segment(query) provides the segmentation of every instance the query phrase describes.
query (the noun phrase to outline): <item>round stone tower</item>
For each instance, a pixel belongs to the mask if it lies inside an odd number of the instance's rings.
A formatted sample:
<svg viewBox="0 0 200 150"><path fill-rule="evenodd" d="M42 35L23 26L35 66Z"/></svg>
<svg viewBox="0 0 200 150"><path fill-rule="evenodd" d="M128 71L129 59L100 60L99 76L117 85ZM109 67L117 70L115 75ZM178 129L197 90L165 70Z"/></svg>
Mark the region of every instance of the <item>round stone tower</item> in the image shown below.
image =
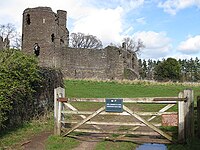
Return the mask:
<svg viewBox="0 0 200 150"><path fill-rule="evenodd" d="M23 51L29 54L34 54L34 49L35 45L39 46L39 55L37 56L39 59L40 65L50 67L58 67L60 66L60 62L61 48L67 46L68 46L68 38L69 34L67 29L66 28L66 18L67 12L62 10L58 10L57 14L53 12L51 8L49 7L38 7L34 8L27 8L23 13L22 37L22 51Z"/></svg>

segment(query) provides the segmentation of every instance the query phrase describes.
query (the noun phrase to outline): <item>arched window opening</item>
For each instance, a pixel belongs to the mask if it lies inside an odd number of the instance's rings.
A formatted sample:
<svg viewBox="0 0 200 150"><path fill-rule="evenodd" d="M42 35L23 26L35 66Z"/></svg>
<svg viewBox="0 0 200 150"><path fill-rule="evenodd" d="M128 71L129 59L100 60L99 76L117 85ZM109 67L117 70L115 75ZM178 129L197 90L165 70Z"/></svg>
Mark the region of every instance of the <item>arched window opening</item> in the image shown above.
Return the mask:
<svg viewBox="0 0 200 150"><path fill-rule="evenodd" d="M52 35L51 33L51 41L54 42L55 38L54 32Z"/></svg>
<svg viewBox="0 0 200 150"><path fill-rule="evenodd" d="M34 53L37 58L40 54L40 47L37 42L36 44L35 42L34 47Z"/></svg>
<svg viewBox="0 0 200 150"><path fill-rule="evenodd" d="M60 39L60 43L63 44L64 42L64 40L62 39Z"/></svg>
<svg viewBox="0 0 200 150"><path fill-rule="evenodd" d="M27 24L30 25L31 21L30 20L30 14L27 14L26 19Z"/></svg>

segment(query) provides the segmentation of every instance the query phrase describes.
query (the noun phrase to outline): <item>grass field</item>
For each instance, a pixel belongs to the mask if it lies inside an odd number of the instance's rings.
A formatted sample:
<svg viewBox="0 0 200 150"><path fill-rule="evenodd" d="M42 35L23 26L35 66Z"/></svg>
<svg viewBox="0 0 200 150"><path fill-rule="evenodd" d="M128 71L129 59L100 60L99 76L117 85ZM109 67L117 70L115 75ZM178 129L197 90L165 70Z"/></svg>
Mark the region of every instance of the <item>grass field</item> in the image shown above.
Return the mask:
<svg viewBox="0 0 200 150"><path fill-rule="evenodd" d="M124 98L145 97L160 97L177 96L179 92L184 90L185 89L193 89L195 94L195 97L200 94L200 84L198 85L187 84L165 83L160 83L152 82L154 83L148 82L119 82L115 81L111 82L96 81L88 80L66 80L65 82L66 92L66 96L70 98L76 97L77 98L87 98L85 97L92 98Z"/></svg>
<svg viewBox="0 0 200 150"><path fill-rule="evenodd" d="M179 92L185 89L190 89L194 90L195 102L197 95L200 95L200 84L187 84L165 83L148 82L140 81L133 82L123 81L124 82L118 81L103 81L81 80L65 80L66 97L73 98L123 98L146 97L164 97L177 96ZM79 142L67 138L63 138L55 136L50 136L47 142L47 149L52 150L57 150L58 146L62 147L62 149L66 149L65 145L73 143L72 147L68 147L67 149L71 149L71 148L76 146ZM109 147L112 149L125 150L133 149L136 145L132 143L128 142L115 142L104 141L97 144L96 150L100 150ZM24 132L26 131L21 131L23 128L20 128L20 134L19 131L12 131L12 133L1 135L1 145L12 145L6 143L16 143L20 140L14 140L16 133L20 135L24 133L28 136L29 133ZM179 150L200 149L199 140L195 138L195 140L186 145L168 145L168 149L173 150ZM99 108L99 106L104 104L92 103L74 103L74 106L83 110L94 109ZM149 105L144 105L140 107L140 109L148 111L159 109L158 105L149 107ZM24 128L26 130L35 130L36 124L34 127L28 128ZM40 123L39 127L43 126ZM53 128L53 122L51 126Z"/></svg>

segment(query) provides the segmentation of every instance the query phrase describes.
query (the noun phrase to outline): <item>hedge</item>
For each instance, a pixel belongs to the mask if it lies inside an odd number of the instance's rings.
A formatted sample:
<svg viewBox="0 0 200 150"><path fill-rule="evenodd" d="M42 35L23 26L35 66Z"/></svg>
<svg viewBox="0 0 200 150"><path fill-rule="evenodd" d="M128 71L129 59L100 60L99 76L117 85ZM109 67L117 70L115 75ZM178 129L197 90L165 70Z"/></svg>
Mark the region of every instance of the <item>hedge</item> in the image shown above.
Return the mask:
<svg viewBox="0 0 200 150"><path fill-rule="evenodd" d="M0 50L0 129L22 123L22 122L31 119L35 115L42 112L45 106L52 107L53 103L52 100L53 96L53 89L58 86L63 86L62 76L61 72L51 68L43 68L38 66L37 58L33 56L27 55L18 50L11 49L9 50Z"/></svg>

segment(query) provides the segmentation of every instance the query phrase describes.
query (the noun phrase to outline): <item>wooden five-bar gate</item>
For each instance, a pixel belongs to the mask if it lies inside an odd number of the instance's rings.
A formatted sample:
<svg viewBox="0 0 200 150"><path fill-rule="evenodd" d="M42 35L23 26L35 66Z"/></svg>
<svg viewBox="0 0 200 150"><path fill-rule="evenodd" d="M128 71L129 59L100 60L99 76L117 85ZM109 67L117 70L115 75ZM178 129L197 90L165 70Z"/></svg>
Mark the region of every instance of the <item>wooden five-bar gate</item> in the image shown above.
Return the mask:
<svg viewBox="0 0 200 150"><path fill-rule="evenodd" d="M137 142L146 142L163 143L180 142L184 142L189 138L193 137L194 133L194 109L193 90L185 90L179 93L177 97L168 97L134 98L122 98L122 104L107 104L106 99L104 98L65 98L65 90L59 86L58 88L54 89L54 118L55 124L54 133L58 135L69 136L73 136L69 133L76 132L104 135L104 139L112 140L116 141L121 140ZM156 112L142 112L131 109L129 103L134 104L166 104L163 108ZM94 111L82 111L77 109L73 105L76 101L85 102L104 102L102 107ZM172 134L164 129L163 127L167 124L179 127L177 130L178 134L175 139ZM122 107L122 112L117 112L107 111L110 106L114 108L115 111L115 107L117 108ZM176 112L169 112L169 109L176 105L178 104ZM114 138L114 136L106 136L109 135L114 135L112 134L119 135ZM113 120L116 117L124 117L122 119L117 118ZM111 101L118 100L115 98L111 99ZM161 115L160 119L155 120ZM157 123L158 120L163 123ZM156 120L156 123L151 121ZM129 118L124 118L127 116Z"/></svg>

